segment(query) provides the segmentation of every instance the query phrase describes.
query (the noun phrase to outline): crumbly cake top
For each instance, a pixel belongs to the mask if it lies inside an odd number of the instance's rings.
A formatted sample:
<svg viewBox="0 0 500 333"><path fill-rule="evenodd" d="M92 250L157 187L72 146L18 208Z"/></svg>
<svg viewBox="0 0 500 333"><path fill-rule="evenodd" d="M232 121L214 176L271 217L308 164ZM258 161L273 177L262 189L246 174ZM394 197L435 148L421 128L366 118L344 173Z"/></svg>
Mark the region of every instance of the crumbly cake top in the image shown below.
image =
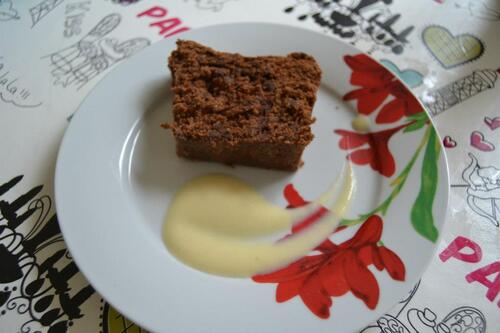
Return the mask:
<svg viewBox="0 0 500 333"><path fill-rule="evenodd" d="M286 56L273 56L245 57L239 54L219 52L192 41L178 40L176 49L169 58L169 67L172 71L174 99L173 103L174 123L167 126L173 130L175 137L230 142L274 142L307 145L314 137L309 126L314 120L311 114L321 77L321 71L313 57L303 53L292 53Z"/></svg>

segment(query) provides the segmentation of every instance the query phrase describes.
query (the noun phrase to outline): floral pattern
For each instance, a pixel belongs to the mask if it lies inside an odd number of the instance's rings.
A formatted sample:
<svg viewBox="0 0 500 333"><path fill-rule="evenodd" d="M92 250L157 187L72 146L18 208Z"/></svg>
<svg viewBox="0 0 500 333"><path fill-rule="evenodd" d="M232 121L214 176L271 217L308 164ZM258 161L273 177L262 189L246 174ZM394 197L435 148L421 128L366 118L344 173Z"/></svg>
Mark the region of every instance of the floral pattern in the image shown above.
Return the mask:
<svg viewBox="0 0 500 333"><path fill-rule="evenodd" d="M398 169L393 155L390 150L390 140L399 132L407 133L426 128L421 141L411 159L396 178L390 182L393 189L389 196L376 208L356 219L342 221L344 226L362 223L370 216L377 213L385 214L393 201L399 194L412 170L420 153L425 150L420 180L421 187L411 210L410 218L412 226L418 234L435 243L438 236L438 231L434 224L432 209L434 198L437 190L438 176L437 167L441 146L427 115L417 99L391 72L365 54L347 55L343 58L352 72L349 83L359 88L346 93L342 98L347 101L355 100L358 113L366 115L375 114L375 124L395 124L394 127L373 132L363 133L342 129L333 130L340 136L339 148L348 151L347 159L358 165L369 165L375 171L385 177L392 177Z"/></svg>
<svg viewBox="0 0 500 333"><path fill-rule="evenodd" d="M348 55L344 57L345 62L352 71L350 83L361 87L345 94L342 98L347 101L356 100L358 113L365 115L370 115L380 109L374 121L379 124L390 124L398 121L407 116L410 121L396 127L376 132L362 133L339 129L334 132L341 136L339 148L350 151L347 158L357 165L370 165L372 169L378 172L383 176L390 177L396 172L395 159L389 149L389 140L398 132L404 128L416 125L422 125L428 122L427 116L418 101L404 85L401 81L396 78L390 71L365 54L359 54L352 56ZM391 95L392 99L388 103L383 104Z"/></svg>
<svg viewBox="0 0 500 333"><path fill-rule="evenodd" d="M280 303L299 296L310 311L319 317L325 319L330 316L330 308L333 303L332 298L341 296L349 292L364 302L368 308L374 309L378 303L379 295L379 289L377 281L368 266L372 265L379 270L385 270L394 280L405 281L405 266L397 254L380 243L383 227L383 220L377 215L373 215L367 219L352 238L338 245L327 239L314 250L320 253L304 257L284 268L268 274L257 275L253 277L254 281L262 283L277 283L276 296L276 301ZM297 207L307 203L295 190L291 184L285 188L285 195L290 207ZM297 233L319 218L317 213L314 218L307 219L293 229L291 233ZM327 208L323 208L323 212L327 212ZM339 228L337 232L344 228Z"/></svg>
<svg viewBox="0 0 500 333"><path fill-rule="evenodd" d="M394 174L396 167L394 158L389 149L389 141L392 136L407 125L406 124L394 128L372 133L361 133L344 130L335 130L335 133L340 135L342 137L339 143L339 147L344 150L348 150L352 151L346 157L354 163L360 165L364 165L369 164L373 170L378 171L382 176L389 177Z"/></svg>
<svg viewBox="0 0 500 333"><path fill-rule="evenodd" d="M328 237L309 254L285 267L273 272L252 276L253 281L260 283L277 283L275 301L282 303L298 296L309 310L318 317L324 319L329 318L334 298L350 293L360 300L370 309L375 309L378 303L380 292L379 285L371 269L384 270L394 281L404 281L406 273L405 266L400 257L382 242L384 221L383 217L404 186L413 169L419 155L424 151L421 173L421 187L412 206L409 220L415 231L425 238L433 242L437 239L438 231L434 224L432 209L437 183L437 163L440 151L439 141L427 115L415 97L409 91L392 73L365 54L344 56L344 60L352 72L350 79L351 84L358 87L344 95L343 100L356 102L357 111L361 114L374 117L376 124L395 124L392 127L366 133L343 129L334 129L334 133L340 136L339 148L347 152L346 158L354 164L361 166L369 165L374 171L387 178L394 176L399 168L399 174L389 182L393 191L374 209L354 219L343 219L335 232L339 232L346 228L361 224L353 237L339 244L332 242ZM400 170L390 149L390 140L397 135L416 131L425 129L422 139L413 155L405 166ZM288 208L293 208L308 204L291 183L284 188L284 196L288 203ZM290 234L298 233L329 212L324 206L293 227Z"/></svg>
<svg viewBox="0 0 500 333"><path fill-rule="evenodd" d="M381 124L392 123L399 120L404 116L409 116L414 115L423 111L421 106L417 100L401 81L394 76L390 71L375 61L365 54L359 54L354 56L348 55L344 57L345 62L353 71L351 77L350 83L361 87L344 95L343 99L347 101L356 100L359 113L366 115L372 114L390 96L394 97L391 101L383 105L376 118L376 122Z"/></svg>

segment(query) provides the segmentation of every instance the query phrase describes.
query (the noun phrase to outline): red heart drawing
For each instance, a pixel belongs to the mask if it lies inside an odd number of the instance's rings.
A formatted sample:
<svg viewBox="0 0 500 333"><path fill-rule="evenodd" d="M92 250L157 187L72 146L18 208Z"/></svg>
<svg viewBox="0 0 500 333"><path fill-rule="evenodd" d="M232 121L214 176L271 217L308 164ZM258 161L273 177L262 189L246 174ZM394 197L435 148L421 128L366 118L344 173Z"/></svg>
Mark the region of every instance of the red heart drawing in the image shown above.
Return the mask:
<svg viewBox="0 0 500 333"><path fill-rule="evenodd" d="M457 146L457 142L450 137L451 136L447 136L449 135L445 136L443 140L443 144L445 148L455 148Z"/></svg>
<svg viewBox="0 0 500 333"><path fill-rule="evenodd" d="M485 116L484 121L488 126L491 130L494 130L500 127L500 117L490 118L491 117L486 117Z"/></svg>
<svg viewBox="0 0 500 333"><path fill-rule="evenodd" d="M475 131L471 133L470 142L471 146L475 148L484 152L488 152L492 151L496 148L495 147L492 143L485 140L484 136L481 132L477 131Z"/></svg>

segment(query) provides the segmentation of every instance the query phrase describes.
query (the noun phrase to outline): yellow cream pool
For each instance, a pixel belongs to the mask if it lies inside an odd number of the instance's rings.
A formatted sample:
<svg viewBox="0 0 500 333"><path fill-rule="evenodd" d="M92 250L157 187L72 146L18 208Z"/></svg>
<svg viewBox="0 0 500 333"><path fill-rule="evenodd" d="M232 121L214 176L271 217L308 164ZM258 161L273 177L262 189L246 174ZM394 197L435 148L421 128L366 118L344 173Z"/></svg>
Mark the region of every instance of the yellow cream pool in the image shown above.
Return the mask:
<svg viewBox="0 0 500 333"><path fill-rule="evenodd" d="M259 193L242 181L225 175L212 174L193 179L184 185L176 194L170 204L163 228L163 239L170 252L182 262L196 269L212 274L233 277L246 277L275 270L290 263L306 254L328 237L338 224L353 197L355 185L351 168L349 164L344 170L340 179L318 200L301 208L288 210L267 202ZM280 237L289 232L291 227L319 209L322 205L330 209L330 213L326 214L313 225L290 237L277 241Z"/></svg>

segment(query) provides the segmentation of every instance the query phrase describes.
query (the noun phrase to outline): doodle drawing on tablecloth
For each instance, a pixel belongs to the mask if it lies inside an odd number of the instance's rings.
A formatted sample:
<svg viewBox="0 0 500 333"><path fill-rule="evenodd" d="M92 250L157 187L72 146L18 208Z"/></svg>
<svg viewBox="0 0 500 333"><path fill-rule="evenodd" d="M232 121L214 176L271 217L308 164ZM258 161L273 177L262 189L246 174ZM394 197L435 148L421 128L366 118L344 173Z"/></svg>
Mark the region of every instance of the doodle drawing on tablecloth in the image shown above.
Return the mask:
<svg viewBox="0 0 500 333"><path fill-rule="evenodd" d="M12 0L0 0L0 22L3 21L17 20L20 19L20 18L17 11L13 6Z"/></svg>
<svg viewBox="0 0 500 333"><path fill-rule="evenodd" d="M466 10L470 16L476 18L487 21L500 21L500 10L493 8L491 4L486 0L459 0L455 3L455 7L459 9Z"/></svg>
<svg viewBox="0 0 500 333"><path fill-rule="evenodd" d="M398 66L391 61L386 59L383 59L379 61L387 68L392 72L407 85L411 88L419 87L423 82L423 75L419 72L413 69L408 69L402 70L398 68Z"/></svg>
<svg viewBox="0 0 500 333"><path fill-rule="evenodd" d="M467 306L459 307L450 312L442 321L438 323L436 314L428 308L421 310L413 308L407 312L407 318L410 325L413 330L407 330L410 332L412 331L420 333L436 333L459 332L482 333L486 333L486 320L481 311L473 307Z"/></svg>
<svg viewBox="0 0 500 333"><path fill-rule="evenodd" d="M111 2L125 6L136 3L142 0L111 0Z"/></svg>
<svg viewBox="0 0 500 333"><path fill-rule="evenodd" d="M362 40L368 40L372 45L372 49L368 52L372 52L378 49L396 54L401 54L408 42L407 38L414 28L414 26L410 26L400 29L398 33L394 28L401 16L400 14L392 14L387 5L393 2L390 0L371 0L349 1L313 0L296 0L296 3L284 9L285 13L298 13L298 19L302 21L311 18L318 25L328 31L354 44ZM305 10L300 9L306 4Z"/></svg>
<svg viewBox="0 0 500 333"><path fill-rule="evenodd" d="M83 0L83 1L71 3L68 3L65 8L65 16L63 36L67 38L70 38L74 36L79 35L82 31L81 27L83 22L83 19L88 11L90 11L91 0Z"/></svg>
<svg viewBox="0 0 500 333"><path fill-rule="evenodd" d="M446 135L443 140L443 144L445 148L455 148L457 146L457 142L452 138L448 135Z"/></svg>
<svg viewBox="0 0 500 333"><path fill-rule="evenodd" d="M226 3L232 1L238 1L236 0L194 0L198 9L207 10L211 10L215 12L221 11ZM187 2L192 0L183 0Z"/></svg>
<svg viewBox="0 0 500 333"><path fill-rule="evenodd" d="M467 204L472 211L487 221L498 227L500 224L500 170L494 166L488 166L484 167L480 166L476 157L471 153L469 153L470 161L469 165L465 168L462 174L462 178L466 184L455 184L450 187L462 187L466 188L466 196Z"/></svg>
<svg viewBox="0 0 500 333"><path fill-rule="evenodd" d="M484 120L485 124L493 131L500 127L500 117L495 117L493 118L489 117L485 117Z"/></svg>
<svg viewBox="0 0 500 333"><path fill-rule="evenodd" d="M150 44L149 38L132 38L121 42L115 38L106 37L107 35L119 25L121 20L121 16L115 13L106 16L86 35L78 42L68 47L43 57L50 59L52 69L51 74L55 78L54 85L60 85L64 87L73 86L79 89L94 78L115 64L133 55Z"/></svg>
<svg viewBox="0 0 500 333"><path fill-rule="evenodd" d="M471 134L470 138L470 142L471 146L481 151L486 152L490 152L495 150L495 148L494 144L486 140L483 133L479 131L473 131Z"/></svg>
<svg viewBox="0 0 500 333"><path fill-rule="evenodd" d="M83 317L82 306L94 293L94 289L88 284L81 287L74 287L72 281L75 276L80 273L64 245L56 214L51 212L52 200L48 195L39 195L43 189L42 185L33 187L23 194L13 199L9 199L14 187L19 187L23 176L19 175L0 185L0 263L0 319L9 312L15 312L20 318L19 332L40 332L40 327L49 332L66 332L68 327L73 325L76 320ZM19 230L30 229L25 232Z"/></svg>
<svg viewBox="0 0 500 333"><path fill-rule="evenodd" d="M393 315L387 313L378 319L377 322L364 328L361 333L401 333L408 333L408 331L404 325L398 319L405 309L409 304L415 295L419 288L421 282L420 279L417 283L409 293L407 297L399 302L391 311L398 312Z"/></svg>
<svg viewBox="0 0 500 333"><path fill-rule="evenodd" d="M42 102L33 100L32 93L28 87L23 87L19 81L20 78L14 74L12 70L9 69L3 60L3 56L0 56L0 102L13 105L13 106L21 108L35 108L41 106Z"/></svg>
<svg viewBox="0 0 500 333"><path fill-rule="evenodd" d="M422 38L425 45L432 55L445 69L449 69L461 65L474 61L481 57L484 51L484 44L480 39L470 34L464 34L454 35L448 30L442 26L434 25L424 29L422 33Z"/></svg>
<svg viewBox="0 0 500 333"><path fill-rule="evenodd" d="M495 83L500 72L500 68L495 70L491 69L477 70L468 75L435 90L425 93L421 99L426 108L432 117L437 115L466 100L478 94L495 87Z"/></svg>
<svg viewBox="0 0 500 333"><path fill-rule="evenodd" d="M423 309L411 308L405 312L406 309L419 288L420 281L410 293L408 297L400 302L399 309L395 315L387 314L379 318L375 324L367 327L360 332L363 333L444 333L455 332L482 333L486 333L486 320L482 312L476 308L468 306L459 307L453 310L438 323L436 313L427 307Z"/></svg>
<svg viewBox="0 0 500 333"><path fill-rule="evenodd" d="M47 15L51 12L59 5L66 0L43 0L33 7L29 9L32 21L32 28L38 23Z"/></svg>
<svg viewBox="0 0 500 333"><path fill-rule="evenodd" d="M101 319L102 321L100 325L102 329L101 333L146 333L148 332L135 324L125 317L119 313L108 303L101 299Z"/></svg>

